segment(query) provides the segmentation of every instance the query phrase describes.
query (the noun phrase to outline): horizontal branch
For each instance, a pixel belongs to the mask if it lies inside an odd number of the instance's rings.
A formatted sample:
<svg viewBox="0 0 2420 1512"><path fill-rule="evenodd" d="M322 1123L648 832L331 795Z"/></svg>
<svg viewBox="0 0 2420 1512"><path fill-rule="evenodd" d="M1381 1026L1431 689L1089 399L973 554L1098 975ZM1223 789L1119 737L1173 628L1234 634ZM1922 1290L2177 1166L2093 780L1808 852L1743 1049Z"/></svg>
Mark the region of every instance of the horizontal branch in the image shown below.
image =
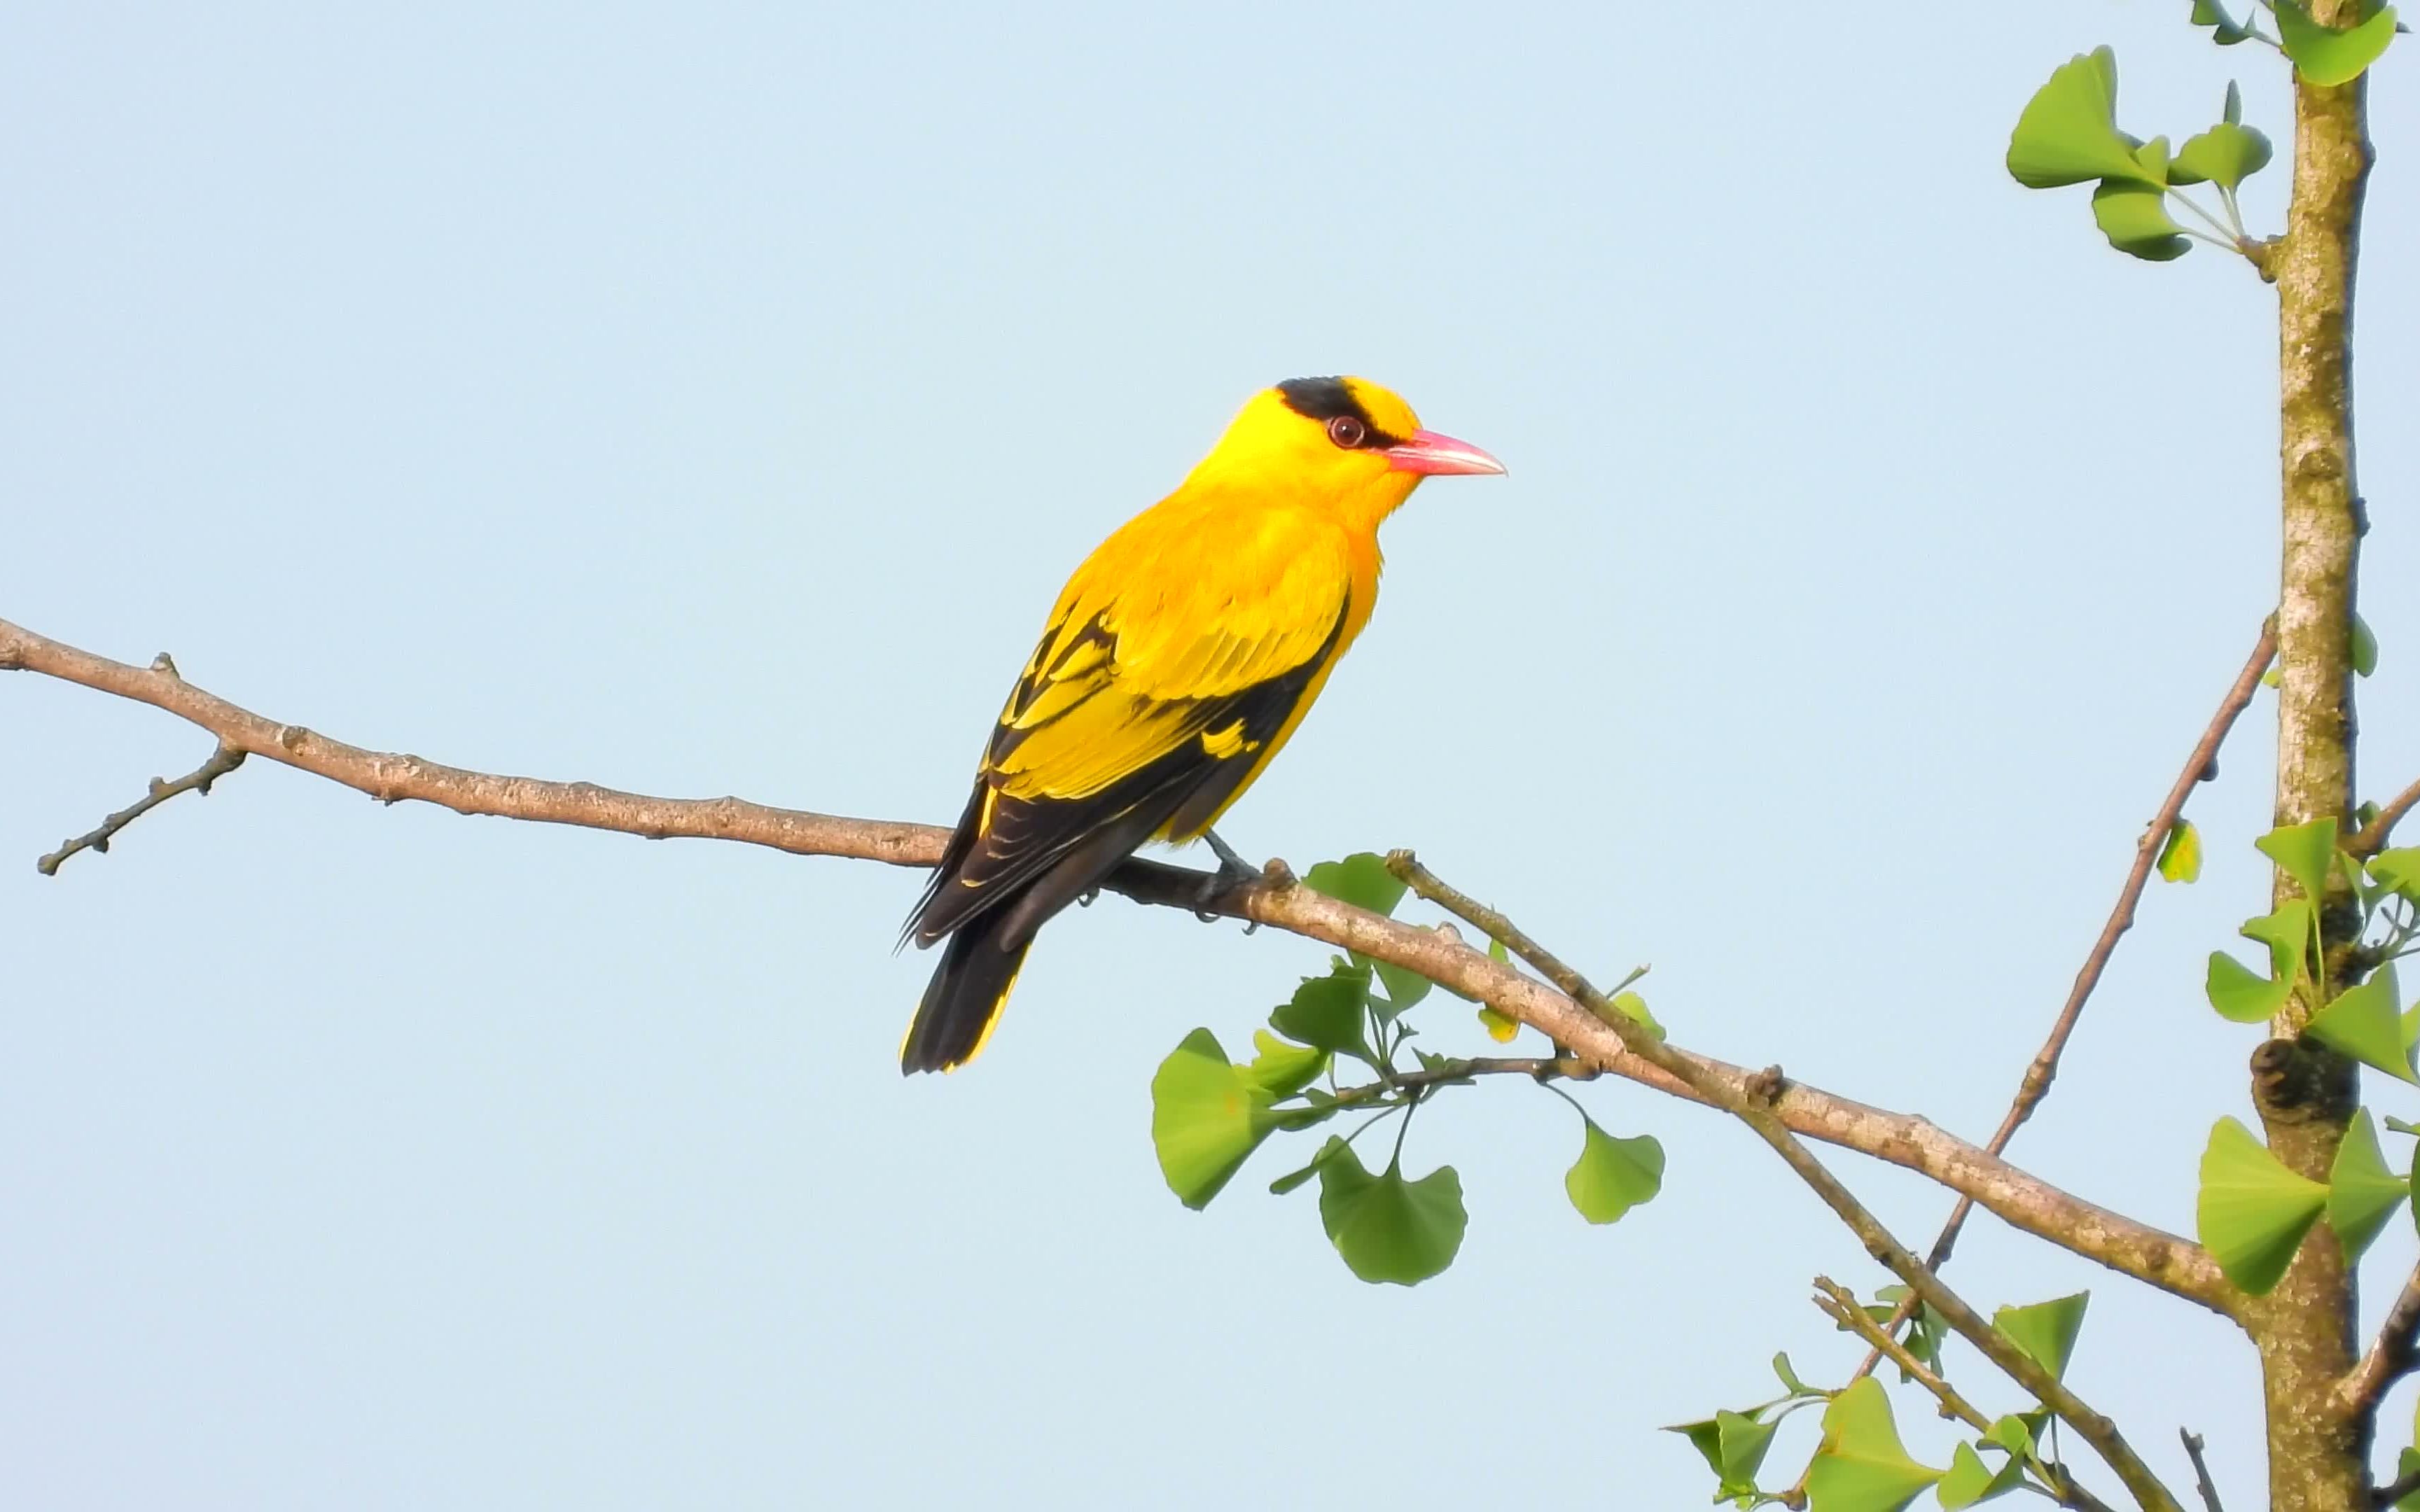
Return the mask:
<svg viewBox="0 0 2420 1512"><path fill-rule="evenodd" d="M347 745L296 725L268 719L191 685L165 664L157 671L109 660L0 620L0 670L30 671L152 705L212 733L223 747L312 772L385 802L426 801L463 813L570 825L656 838L702 838L764 845L794 854L845 856L914 868L937 864L950 831L939 826L795 811L732 798L657 798L594 785L483 773ZM2015 1227L2230 1317L2233 1292L2200 1245L2076 1197L1916 1116L1885 1111L1792 1081L1766 1104L1784 1127L1916 1172L1974 1199ZM1363 954L1415 972L1536 1028L1587 1064L1693 1102L1711 1101L1683 1082L1624 1050L1615 1031L1561 992L1438 932L1393 921L1303 887L1263 883L1232 889L1213 910ZM1204 872L1138 859L1115 872L1107 887L1141 903L1195 909ZM1734 1102L1750 1096L1752 1072L1717 1059L1690 1055L1699 1079Z"/></svg>

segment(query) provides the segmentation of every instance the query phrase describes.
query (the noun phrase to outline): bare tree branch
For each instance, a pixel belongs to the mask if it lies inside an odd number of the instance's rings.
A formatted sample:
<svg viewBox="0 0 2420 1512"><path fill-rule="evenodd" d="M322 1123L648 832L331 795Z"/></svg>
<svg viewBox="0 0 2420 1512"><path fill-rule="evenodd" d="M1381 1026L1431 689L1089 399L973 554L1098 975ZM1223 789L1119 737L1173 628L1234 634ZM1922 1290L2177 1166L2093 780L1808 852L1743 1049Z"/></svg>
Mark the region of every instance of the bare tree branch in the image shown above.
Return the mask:
<svg viewBox="0 0 2420 1512"><path fill-rule="evenodd" d="M2383 1488L2380 1488L2371 1494L2371 1504L2375 1507L2391 1507L2406 1497L2420 1491L2420 1468L2415 1468Z"/></svg>
<svg viewBox="0 0 2420 1512"><path fill-rule="evenodd" d="M2055 1412L2106 1460L2146 1512L2182 1512L2176 1501L2107 1418L2089 1408L2050 1372L1978 1315L1899 1242L1795 1136L1775 1109L1787 1088L1777 1067L1735 1084L1710 1073L1705 1062L1674 1049L1631 1020L1581 975L1519 929L1511 919L1442 882L1406 850L1389 856L1388 870L1416 892L1483 932L1539 970L1620 1040L1624 1049L1714 1105L1731 1113L1767 1143L1858 1238L1869 1254L1894 1273L1983 1355Z"/></svg>
<svg viewBox="0 0 2420 1512"><path fill-rule="evenodd" d="M2420 1340L2420 1268L2415 1270L2390 1308L2371 1349L2338 1384L2333 1394L2336 1407L2357 1422L2375 1412L2381 1400L2395 1382L2420 1364L2420 1350L2415 1350L2415 1340Z"/></svg>
<svg viewBox="0 0 2420 1512"><path fill-rule="evenodd" d="M62 862L85 849L97 854L106 854L115 836L132 821L158 805L184 792L193 791L208 796L212 783L242 764L246 753L221 745L198 769L172 782L156 777L151 779L146 796L127 808L107 815L99 826L86 834L63 841L60 848L37 859L38 870L44 875L55 875Z"/></svg>
<svg viewBox="0 0 2420 1512"><path fill-rule="evenodd" d="M156 706L209 730L227 748L306 770L385 801L425 800L465 813L576 825L656 838L695 837L767 845L795 854L847 856L919 868L938 862L950 831L938 826L777 809L731 797L700 800L655 797L599 787L477 772L358 748L251 713L168 673L112 661L0 621L0 669L32 671ZM2198 1244L2080 1199L1953 1136L1923 1118L1879 1109L1795 1083L1771 1101L1771 1115L1789 1130L1918 1172L1977 1201L2019 1229L2231 1318L2239 1299ZM1686 1078L1624 1046L1619 1032L1567 995L1438 932L1396 922L1305 888L1263 882L1234 888L1212 904L1214 911L1351 949L1413 971L1536 1028L1588 1066L1720 1108L1743 1101L1754 1077L1742 1068L1674 1049L1666 1054L1690 1068ZM1138 859L1119 870L1108 886L1138 902L1195 909L1206 872Z"/></svg>

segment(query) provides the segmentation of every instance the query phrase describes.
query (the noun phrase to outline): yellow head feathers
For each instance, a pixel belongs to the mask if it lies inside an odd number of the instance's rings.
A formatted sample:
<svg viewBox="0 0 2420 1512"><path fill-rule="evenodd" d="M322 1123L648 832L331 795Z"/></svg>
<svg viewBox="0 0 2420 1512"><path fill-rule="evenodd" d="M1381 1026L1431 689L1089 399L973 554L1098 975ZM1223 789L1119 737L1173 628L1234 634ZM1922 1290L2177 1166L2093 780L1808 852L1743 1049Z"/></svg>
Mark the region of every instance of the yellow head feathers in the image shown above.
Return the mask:
<svg viewBox="0 0 2420 1512"><path fill-rule="evenodd" d="M1372 526L1403 502L1425 475L1502 472L1502 465L1483 451L1421 427L1418 415L1397 393L1366 379L1350 377L1294 378L1261 393L1249 401L1214 449L1187 479L1188 486L1285 488L1326 502Z"/></svg>

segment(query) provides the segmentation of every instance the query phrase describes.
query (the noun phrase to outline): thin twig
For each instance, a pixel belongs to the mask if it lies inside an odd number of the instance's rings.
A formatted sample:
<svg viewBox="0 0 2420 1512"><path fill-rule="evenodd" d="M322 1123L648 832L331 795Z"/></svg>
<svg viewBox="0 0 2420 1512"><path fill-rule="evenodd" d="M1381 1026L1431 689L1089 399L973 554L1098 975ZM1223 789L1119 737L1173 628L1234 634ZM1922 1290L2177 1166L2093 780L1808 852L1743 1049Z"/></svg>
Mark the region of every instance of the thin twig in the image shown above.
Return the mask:
<svg viewBox="0 0 2420 1512"><path fill-rule="evenodd" d="M2180 1426L2179 1435L2195 1471L2198 1492L2208 1512L2223 1512L2223 1508L2204 1455L2205 1442L2202 1437Z"/></svg>
<svg viewBox="0 0 2420 1512"><path fill-rule="evenodd" d="M2156 814L2137 841L2136 854L2113 910L2079 971L2050 1032L2024 1072L2015 1098L1986 1148L1993 1155L2003 1155L2018 1131L2048 1095L2065 1049L2122 935L2133 927L2140 899L2162 849L2195 786L2215 777L2217 754L2233 725L2256 695L2260 680L2274 657L2277 641L2273 619L2264 624L2256 645L2199 738ZM1937 1271L1947 1264L1974 1204L1962 1195L1928 1252L1926 1265ZM1901 1302L1885 1329L1894 1336L1913 1314L1916 1300L1912 1294ZM1870 1351L1851 1380L1869 1374L1880 1361L1880 1352Z"/></svg>
<svg viewBox="0 0 2420 1512"><path fill-rule="evenodd" d="M1992 1422L1899 1340L1887 1335L1851 1292L1827 1277L1819 1275L1814 1280L1816 1304L1843 1328L1854 1333L1940 1400L1945 1414L1962 1420L1980 1433L1990 1432Z"/></svg>
<svg viewBox="0 0 2420 1512"><path fill-rule="evenodd" d="M226 747L309 771L388 803L425 800L460 812L576 825L656 838L681 836L761 844L793 854L853 857L923 869L939 862L951 832L942 826L829 815L726 798L675 799L443 766L416 757L366 750L256 715L166 672L113 661L0 621L0 670L25 670L149 704L209 730ZM2232 1319L2241 1302L2205 1249L2188 1240L2085 1201L1913 1116L1872 1107L1804 1084L1792 1084L1773 1104L1772 1114L1794 1132L1913 1170L1976 1200L2021 1230ZM1744 1068L1674 1048L1667 1053L1692 1068L1687 1080L1626 1049L1618 1030L1560 992L1439 932L1393 921L1310 889L1274 880L1231 888L1210 909L1399 965L1537 1029L1586 1065L1684 1099L1728 1106L1754 1079ZM1123 866L1107 886L1140 903L1194 910L1200 906L1205 872L1139 859Z"/></svg>
<svg viewBox="0 0 2420 1512"><path fill-rule="evenodd" d="M153 777L145 796L129 807L107 815L96 829L63 842L60 848L37 859L38 870L45 876L54 875L64 861L81 851L106 854L115 836L135 819L171 798L189 791L207 795L215 780L236 769L244 761L246 752L221 745L200 767L173 782Z"/></svg>
<svg viewBox="0 0 2420 1512"><path fill-rule="evenodd" d="M1520 1075L1540 1083L1559 1079L1586 1079L1594 1072L1574 1057L1486 1057L1449 1058L1418 1070L1394 1072L1388 1079L1338 1089L1333 1095L1336 1103L1346 1106L1370 1102L1399 1091L1420 1091L1430 1088L1496 1075Z"/></svg>
<svg viewBox="0 0 2420 1512"><path fill-rule="evenodd" d="M2121 938L2134 923L2138 903L2161 851L2195 786L2215 776L2217 754L2233 724L2252 700L2276 649L2274 624L2266 624L2254 649L2202 734L2157 813L2137 841L2136 855L2115 906L2081 968L2049 1034L2024 1073L2016 1097L1986 1149L1995 1155L2005 1151L2019 1128L2031 1117L2050 1090L2063 1052ZM1926 1264L1937 1270L1947 1261L1973 1203L1961 1199L1927 1254Z"/></svg>
<svg viewBox="0 0 2420 1512"><path fill-rule="evenodd" d="M2391 1507L2406 1497L2420 1491L2420 1467L2415 1467L2387 1486L2377 1489L2371 1494L2371 1504L2375 1507Z"/></svg>
<svg viewBox="0 0 2420 1512"><path fill-rule="evenodd" d="M2396 1381L2420 1363L2420 1350L2415 1350L2415 1340L2420 1340L2420 1269L2415 1269L2387 1313L2374 1345L2339 1382L2333 1395L2338 1408L2358 1423L2375 1412L2381 1400Z"/></svg>
<svg viewBox="0 0 2420 1512"><path fill-rule="evenodd" d="M1993 1424L1867 1313L1852 1292L1824 1276L1817 1276L1815 1304L1838 1323L1854 1332L1941 1401L1944 1415L1962 1419L1979 1433L1989 1434ZM2080 1485L2064 1466L2042 1462L2036 1456L2031 1461L2044 1475L2053 1495L2061 1504L2081 1512L2112 1512L2103 1502Z"/></svg>
<svg viewBox="0 0 2420 1512"><path fill-rule="evenodd" d="M2145 1512L2182 1512L2173 1496L2128 1443L2111 1420L2088 1407L2048 1370L1990 1324L1900 1243L1808 1149L1773 1112L1785 1084L1776 1068L1738 1086L1704 1077L1701 1064L1674 1051L1624 1015L1577 972L1520 931L1510 919L1445 884L1404 850L1388 856L1388 870L1422 898L1444 907L1518 954L1617 1035L1630 1053L1693 1088L1705 1101L1735 1115L1770 1146L1862 1242L1868 1252L1894 1273L1982 1354L2070 1425L2112 1468Z"/></svg>
<svg viewBox="0 0 2420 1512"><path fill-rule="evenodd" d="M2358 858L2366 859L2384 848L2396 825L2420 802L2420 781L2415 781L2381 809L2374 818L2347 842L2344 848Z"/></svg>

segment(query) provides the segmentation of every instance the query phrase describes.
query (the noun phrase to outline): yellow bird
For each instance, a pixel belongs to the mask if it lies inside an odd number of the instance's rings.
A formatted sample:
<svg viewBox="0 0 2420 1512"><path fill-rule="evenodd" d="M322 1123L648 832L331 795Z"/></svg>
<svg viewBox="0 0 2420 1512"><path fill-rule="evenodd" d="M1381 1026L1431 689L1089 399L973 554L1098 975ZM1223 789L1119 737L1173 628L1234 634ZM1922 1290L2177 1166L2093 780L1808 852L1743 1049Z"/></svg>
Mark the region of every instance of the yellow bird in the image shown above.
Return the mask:
<svg viewBox="0 0 2420 1512"><path fill-rule="evenodd" d="M1067 905L1094 889L1144 841L1206 839L1221 861L1222 887L1257 874L1209 829L1282 747L1372 612L1382 565L1375 531L1427 475L1504 472L1488 452L1426 429L1400 396L1357 377L1292 379L1254 396L1177 490L1116 531L1074 573L994 728L964 814L903 934L923 948L949 939L901 1048L902 1072L954 1069L975 1058L997 1023L1037 929Z"/></svg>

